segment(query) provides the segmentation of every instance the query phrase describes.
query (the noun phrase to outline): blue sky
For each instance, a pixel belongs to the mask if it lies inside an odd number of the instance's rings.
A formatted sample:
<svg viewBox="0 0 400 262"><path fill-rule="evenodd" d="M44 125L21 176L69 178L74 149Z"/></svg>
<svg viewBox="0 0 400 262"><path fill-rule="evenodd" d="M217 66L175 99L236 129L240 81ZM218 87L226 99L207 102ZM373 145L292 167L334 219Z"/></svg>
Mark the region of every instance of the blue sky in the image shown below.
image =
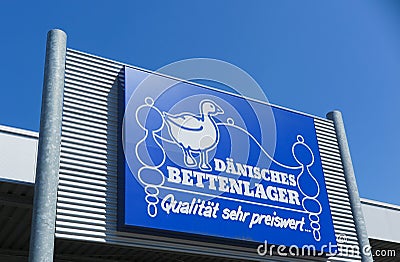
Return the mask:
<svg viewBox="0 0 400 262"><path fill-rule="evenodd" d="M68 35L68 47L99 55L152 70L181 59L201 57L220 59L232 63L248 72L264 90L270 102L323 117L331 110L338 109L343 113L361 197L397 204L400 204L399 190L400 172L397 168L400 144L400 123L398 114L400 109L400 4L396 1L172 1L3 1L0 5L0 77L1 81L0 112L0 124L38 131L40 110L46 35L47 31L53 28L62 28Z"/></svg>

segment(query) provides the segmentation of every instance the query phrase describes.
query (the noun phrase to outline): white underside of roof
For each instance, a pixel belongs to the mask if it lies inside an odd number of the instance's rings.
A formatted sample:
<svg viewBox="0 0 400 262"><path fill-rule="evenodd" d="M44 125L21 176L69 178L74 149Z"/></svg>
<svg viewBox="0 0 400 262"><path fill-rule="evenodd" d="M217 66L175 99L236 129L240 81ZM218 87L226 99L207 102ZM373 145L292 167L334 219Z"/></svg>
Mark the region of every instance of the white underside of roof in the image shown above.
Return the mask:
<svg viewBox="0 0 400 262"><path fill-rule="evenodd" d="M38 133L34 132L10 127L4 126L0 126L0 180L9 180L17 182L34 183L36 166L38 138Z"/></svg>
<svg viewBox="0 0 400 262"><path fill-rule="evenodd" d="M394 205L366 199L361 199L364 216L366 222L367 230L369 238L373 238L379 240L389 241L391 242L400 243L400 206Z"/></svg>

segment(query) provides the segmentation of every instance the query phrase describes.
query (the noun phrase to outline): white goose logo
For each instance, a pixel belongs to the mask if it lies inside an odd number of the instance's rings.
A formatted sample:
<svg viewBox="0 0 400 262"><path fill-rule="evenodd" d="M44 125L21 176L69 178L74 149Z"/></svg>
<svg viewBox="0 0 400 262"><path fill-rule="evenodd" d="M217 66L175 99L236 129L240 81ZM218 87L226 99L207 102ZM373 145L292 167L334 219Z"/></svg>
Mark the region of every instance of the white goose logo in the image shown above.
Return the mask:
<svg viewBox="0 0 400 262"><path fill-rule="evenodd" d="M196 115L186 112L174 115L164 112L163 113L164 120L167 125L170 136L171 136L176 144L179 145L183 152L185 165L189 167L193 167L197 166L196 159L193 157L192 153L198 153L200 156L200 161L198 167L203 171L211 171L212 169L208 162L208 152L216 147L219 141L219 131L216 123L213 117L219 114L223 114L224 112L214 101L208 100L202 100L199 106L200 114Z"/></svg>

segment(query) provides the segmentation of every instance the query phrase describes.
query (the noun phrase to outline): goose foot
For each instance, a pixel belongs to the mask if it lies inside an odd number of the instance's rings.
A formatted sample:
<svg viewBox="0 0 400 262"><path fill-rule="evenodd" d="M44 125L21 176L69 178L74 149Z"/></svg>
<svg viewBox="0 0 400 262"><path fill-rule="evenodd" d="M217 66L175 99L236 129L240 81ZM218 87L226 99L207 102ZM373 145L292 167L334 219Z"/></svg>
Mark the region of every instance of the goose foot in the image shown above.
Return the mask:
<svg viewBox="0 0 400 262"><path fill-rule="evenodd" d="M200 169L203 171L212 171L212 167L207 163L203 163L200 165Z"/></svg>
<svg viewBox="0 0 400 262"><path fill-rule="evenodd" d="M212 167L208 164L208 157L207 152L204 151L200 153L200 163L199 168L203 171L212 171Z"/></svg>
<svg viewBox="0 0 400 262"><path fill-rule="evenodd" d="M185 151L184 154L185 155L184 159L185 165L189 167L193 167L197 164L195 159L193 157L190 152Z"/></svg>

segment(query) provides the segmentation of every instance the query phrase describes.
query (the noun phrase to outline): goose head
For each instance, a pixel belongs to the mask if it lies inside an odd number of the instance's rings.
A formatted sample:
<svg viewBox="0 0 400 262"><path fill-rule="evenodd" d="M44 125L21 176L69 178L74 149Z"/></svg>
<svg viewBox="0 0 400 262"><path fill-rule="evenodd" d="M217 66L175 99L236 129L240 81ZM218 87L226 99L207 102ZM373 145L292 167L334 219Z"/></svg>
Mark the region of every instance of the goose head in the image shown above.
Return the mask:
<svg viewBox="0 0 400 262"><path fill-rule="evenodd" d="M224 112L217 104L212 101L208 100L203 100L200 105L200 110L203 115L214 115L223 114Z"/></svg>

